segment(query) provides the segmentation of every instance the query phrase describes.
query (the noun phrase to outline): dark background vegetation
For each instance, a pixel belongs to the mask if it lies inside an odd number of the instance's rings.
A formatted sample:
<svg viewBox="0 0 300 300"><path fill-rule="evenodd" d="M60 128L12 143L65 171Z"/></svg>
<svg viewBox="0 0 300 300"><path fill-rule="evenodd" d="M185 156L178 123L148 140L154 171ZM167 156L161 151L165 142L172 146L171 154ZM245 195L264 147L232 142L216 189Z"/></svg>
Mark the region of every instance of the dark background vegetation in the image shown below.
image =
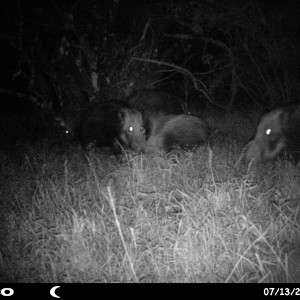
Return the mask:
<svg viewBox="0 0 300 300"><path fill-rule="evenodd" d="M291 101L299 101L299 1L276 1L150 0L38 1L0 1L0 196L0 283L21 282L248 282L300 282L300 186L299 167L283 156L269 163L254 165L243 160L245 149L256 129L256 120L260 113L277 105ZM191 152L177 149L167 153L147 152L141 155L132 155L125 151L121 157L108 156L106 151L82 151L75 139L68 140L60 124L62 120L72 129L82 109L95 102L114 98L125 100L136 91L143 88L160 89L180 97L185 110L202 116L213 130L209 143Z"/></svg>
<svg viewBox="0 0 300 300"><path fill-rule="evenodd" d="M236 110L245 113L255 110L261 111L279 104L295 100L299 92L299 1L252 1L174 0L158 1L152 0L54 1L1 1L1 75L1 112L0 119L2 144L18 140L36 142L46 137L56 139L61 133L56 118L62 118L72 127L80 111L91 103L112 98L125 99L135 91L144 88L155 88L164 90L181 97L187 110L191 111L205 109L209 106L227 111Z"/></svg>

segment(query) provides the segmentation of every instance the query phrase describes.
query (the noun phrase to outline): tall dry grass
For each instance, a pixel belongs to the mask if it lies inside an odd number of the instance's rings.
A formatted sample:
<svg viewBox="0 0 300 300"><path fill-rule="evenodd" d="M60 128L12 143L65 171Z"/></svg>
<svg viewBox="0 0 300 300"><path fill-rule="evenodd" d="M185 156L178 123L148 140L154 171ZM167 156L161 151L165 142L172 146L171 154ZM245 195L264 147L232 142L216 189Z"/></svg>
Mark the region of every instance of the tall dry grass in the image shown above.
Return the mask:
<svg viewBox="0 0 300 300"><path fill-rule="evenodd" d="M300 192L299 168L284 160L277 160L271 163L254 167L246 164L241 157L242 143L227 140L225 133L219 133L212 147L205 146L192 153L177 150L168 154L152 153L135 156L126 153L121 161L98 152L91 153L88 160L81 152L74 148L62 153L56 153L48 149L31 148L30 152L14 161L15 155L1 154L0 172L1 176L0 278L1 282L242 282L300 282L299 244Z"/></svg>

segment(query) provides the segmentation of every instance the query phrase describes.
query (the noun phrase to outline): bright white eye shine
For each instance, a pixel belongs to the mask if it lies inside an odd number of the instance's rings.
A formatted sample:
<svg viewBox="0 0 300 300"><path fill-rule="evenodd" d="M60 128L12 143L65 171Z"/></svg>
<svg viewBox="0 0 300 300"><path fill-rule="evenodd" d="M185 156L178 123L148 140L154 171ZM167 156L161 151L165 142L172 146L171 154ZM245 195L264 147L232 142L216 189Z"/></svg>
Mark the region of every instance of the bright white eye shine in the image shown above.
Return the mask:
<svg viewBox="0 0 300 300"><path fill-rule="evenodd" d="M133 127L131 125L129 128L129 132L133 132Z"/></svg>
<svg viewBox="0 0 300 300"><path fill-rule="evenodd" d="M270 135L272 130L271 129L267 129L266 132L267 135Z"/></svg>

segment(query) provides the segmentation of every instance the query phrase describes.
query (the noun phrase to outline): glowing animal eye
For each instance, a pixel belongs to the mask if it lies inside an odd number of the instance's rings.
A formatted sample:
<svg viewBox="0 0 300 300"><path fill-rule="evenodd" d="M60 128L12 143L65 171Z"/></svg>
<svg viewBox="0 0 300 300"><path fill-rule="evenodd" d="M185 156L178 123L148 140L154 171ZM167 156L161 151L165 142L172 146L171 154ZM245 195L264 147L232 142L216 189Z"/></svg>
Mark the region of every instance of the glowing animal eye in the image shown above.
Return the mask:
<svg viewBox="0 0 300 300"><path fill-rule="evenodd" d="M130 131L128 132L133 132L133 127L131 125L128 130Z"/></svg>
<svg viewBox="0 0 300 300"><path fill-rule="evenodd" d="M266 132L267 135L270 135L271 133L271 129L267 129Z"/></svg>

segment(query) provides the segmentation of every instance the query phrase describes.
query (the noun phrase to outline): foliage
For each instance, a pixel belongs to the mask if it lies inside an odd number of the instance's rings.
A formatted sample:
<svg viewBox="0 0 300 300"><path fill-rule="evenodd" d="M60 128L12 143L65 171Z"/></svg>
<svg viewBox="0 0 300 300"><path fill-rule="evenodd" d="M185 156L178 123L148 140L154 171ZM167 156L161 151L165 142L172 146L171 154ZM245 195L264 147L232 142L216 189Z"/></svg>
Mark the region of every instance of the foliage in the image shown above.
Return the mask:
<svg viewBox="0 0 300 300"><path fill-rule="evenodd" d="M52 150L29 147L17 164L15 156L1 155L0 175L7 179L2 186L1 221L0 232L2 240L0 247L0 281L5 282L213 282L265 282L299 282L299 199L300 193L299 168L280 160L256 169L247 168L240 160L241 144L219 140L212 149L203 146L194 153L177 150L167 154L157 153L135 156L125 153L123 162L99 152L91 153L87 158L75 149L67 153L56 153ZM246 122L242 119L235 122Z"/></svg>
<svg viewBox="0 0 300 300"><path fill-rule="evenodd" d="M287 21L281 13L281 7L273 8L268 2L252 1L213 1L209 0L195 1L134 1L130 0L110 1L93 1L88 2L80 1L71 1L67 4L59 1L52 1L48 3L34 2L19 2L11 5L11 13L17 11L11 21L14 29L6 34L5 42L14 52L16 58L9 74L14 83L2 92L14 93L18 97L29 99L42 108L63 119L72 126L81 110L93 102L112 98L125 99L134 91L143 88L161 88L184 98L187 110L192 111L194 107L203 108L203 104L210 103L228 109L241 108L247 111L249 107L262 109L292 100L299 94L298 87L299 75L296 68L299 55L295 42L297 18ZM287 19L290 12L286 12Z"/></svg>

